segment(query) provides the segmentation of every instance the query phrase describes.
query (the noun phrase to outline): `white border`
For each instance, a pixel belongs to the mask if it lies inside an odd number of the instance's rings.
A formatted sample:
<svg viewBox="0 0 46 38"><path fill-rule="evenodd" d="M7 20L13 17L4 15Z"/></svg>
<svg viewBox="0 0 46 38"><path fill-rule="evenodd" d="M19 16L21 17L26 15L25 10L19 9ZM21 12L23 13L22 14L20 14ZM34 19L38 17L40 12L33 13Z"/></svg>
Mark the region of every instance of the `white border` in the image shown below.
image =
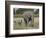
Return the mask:
<svg viewBox="0 0 46 38"><path fill-rule="evenodd" d="M10 34L20 34L31 33L35 33L42 32L42 6L33 6L21 5L10 5ZM13 30L13 8L27 8L32 9L30 8L35 9L39 9L39 29L33 29L21 30Z"/></svg>

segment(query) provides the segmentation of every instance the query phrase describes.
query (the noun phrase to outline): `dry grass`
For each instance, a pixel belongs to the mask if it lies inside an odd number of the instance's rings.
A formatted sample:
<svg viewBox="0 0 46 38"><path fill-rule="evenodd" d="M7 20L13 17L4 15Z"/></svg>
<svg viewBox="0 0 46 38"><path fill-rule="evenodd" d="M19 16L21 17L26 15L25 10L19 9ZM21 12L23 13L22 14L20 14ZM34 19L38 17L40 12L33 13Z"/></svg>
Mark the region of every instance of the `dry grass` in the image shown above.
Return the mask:
<svg viewBox="0 0 46 38"><path fill-rule="evenodd" d="M15 30L20 29L34 29L38 28L39 24L39 17L34 17L34 23L33 28L31 23L30 26L26 25L25 25L24 21L23 23L19 25L18 23L14 24L14 29L17 29Z"/></svg>

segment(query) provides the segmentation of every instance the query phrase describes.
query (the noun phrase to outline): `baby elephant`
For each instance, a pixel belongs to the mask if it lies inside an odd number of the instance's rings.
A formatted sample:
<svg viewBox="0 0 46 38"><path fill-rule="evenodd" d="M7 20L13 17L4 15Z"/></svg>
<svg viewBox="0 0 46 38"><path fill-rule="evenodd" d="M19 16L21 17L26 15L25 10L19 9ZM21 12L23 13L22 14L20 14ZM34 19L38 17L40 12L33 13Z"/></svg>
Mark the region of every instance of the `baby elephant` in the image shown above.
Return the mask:
<svg viewBox="0 0 46 38"><path fill-rule="evenodd" d="M22 21L23 20L20 20L19 19L18 23L21 27Z"/></svg>

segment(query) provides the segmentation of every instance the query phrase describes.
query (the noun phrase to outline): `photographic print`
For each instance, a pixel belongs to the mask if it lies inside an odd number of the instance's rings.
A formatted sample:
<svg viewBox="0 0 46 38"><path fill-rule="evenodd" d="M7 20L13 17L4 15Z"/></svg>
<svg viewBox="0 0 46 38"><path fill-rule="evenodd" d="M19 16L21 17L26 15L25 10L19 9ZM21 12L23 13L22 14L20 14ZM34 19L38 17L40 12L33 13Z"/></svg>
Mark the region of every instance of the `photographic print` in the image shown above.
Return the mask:
<svg viewBox="0 0 46 38"><path fill-rule="evenodd" d="M13 8L13 14L14 12L13 19L13 28L14 30L21 29L38 29L39 27L39 9L33 9L21 8Z"/></svg>
<svg viewBox="0 0 46 38"><path fill-rule="evenodd" d="M5 5L6 4L5 8L6 8L5 12L6 10L6 37L13 37L17 36L15 37L20 36L29 36L40 35L44 35L45 34L44 27L45 29L44 24L44 20L45 22L44 17L44 3L40 3L30 2L19 2L15 1L17 2L6 1Z"/></svg>

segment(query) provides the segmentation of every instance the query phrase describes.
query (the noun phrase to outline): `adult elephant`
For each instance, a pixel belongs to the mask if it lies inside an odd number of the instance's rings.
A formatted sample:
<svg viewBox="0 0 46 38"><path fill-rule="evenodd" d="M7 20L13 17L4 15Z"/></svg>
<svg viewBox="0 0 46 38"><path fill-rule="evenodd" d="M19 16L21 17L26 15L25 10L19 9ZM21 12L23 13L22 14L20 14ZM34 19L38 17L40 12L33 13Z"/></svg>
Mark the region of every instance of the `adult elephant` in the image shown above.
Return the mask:
<svg viewBox="0 0 46 38"><path fill-rule="evenodd" d="M26 27L28 25L31 20L32 22L32 20L31 16L26 16L25 15L24 20Z"/></svg>

